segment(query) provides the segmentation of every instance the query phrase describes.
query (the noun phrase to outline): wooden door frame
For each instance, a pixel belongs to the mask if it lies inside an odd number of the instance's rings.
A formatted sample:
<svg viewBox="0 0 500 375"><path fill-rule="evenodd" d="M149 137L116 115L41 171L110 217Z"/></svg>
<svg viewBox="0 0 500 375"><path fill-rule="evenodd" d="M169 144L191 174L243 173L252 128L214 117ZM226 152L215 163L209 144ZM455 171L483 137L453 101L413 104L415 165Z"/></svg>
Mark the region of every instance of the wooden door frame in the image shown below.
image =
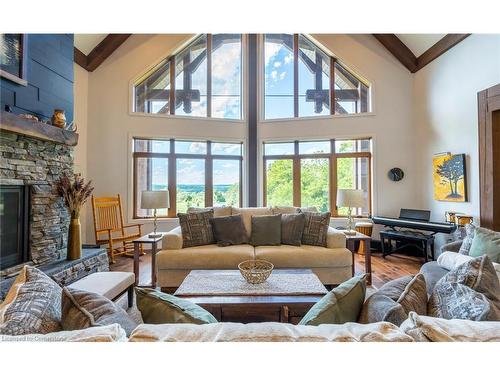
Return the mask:
<svg viewBox="0 0 500 375"><path fill-rule="evenodd" d="M479 155L480 197L480 223L482 227L488 228L493 230L500 231L500 184L497 177L500 176L500 144L494 144L494 134L500 132L500 125L494 125L494 121L500 114L500 83L478 93L478 125Z"/></svg>

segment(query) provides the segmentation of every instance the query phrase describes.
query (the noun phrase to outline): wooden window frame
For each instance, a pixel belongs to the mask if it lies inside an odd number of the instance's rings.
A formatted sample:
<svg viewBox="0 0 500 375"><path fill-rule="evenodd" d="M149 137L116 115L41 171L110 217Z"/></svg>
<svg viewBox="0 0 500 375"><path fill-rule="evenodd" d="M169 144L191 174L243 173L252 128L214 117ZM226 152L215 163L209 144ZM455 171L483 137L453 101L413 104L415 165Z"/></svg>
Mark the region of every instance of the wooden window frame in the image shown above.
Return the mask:
<svg viewBox="0 0 500 375"><path fill-rule="evenodd" d="M350 139L330 139L330 153L304 154L299 154L299 142L307 142L311 140L300 140L277 142L264 142L263 153L263 206L267 206L267 161L272 160L292 160L293 192L293 206L301 207L301 161L304 159L329 159L329 204L332 217L345 217L345 215L339 215L336 204L337 192L337 160L343 158L367 158L369 166L368 171L368 216L358 215L354 217L368 217L373 212L372 197L372 178L373 168L372 161L373 159L372 152L365 151L343 152L337 152L335 145L335 141L350 140L356 141L367 140L373 141L371 138L354 138ZM274 143L294 143L294 154L286 155L265 155L265 143L269 144Z"/></svg>
<svg viewBox="0 0 500 375"><path fill-rule="evenodd" d="M153 138L133 137L134 146L136 140L154 141L157 140L170 141L168 153L160 153L148 151L141 151L137 152L134 150L132 154L133 162L133 219L149 219L154 216L142 216L138 215L138 197L137 184L138 180L137 171L137 160L140 158L145 158L149 160L155 158L164 158L168 159L168 186L170 202L170 206L167 216L157 216L160 218L175 218L177 214L176 202L177 194L177 159L191 159L204 160L205 164L205 207L209 207L213 206L213 160L239 160L239 204L242 208L243 196L243 178L242 174L243 170L242 165L243 163L243 149L241 149L242 155L213 155L211 151L212 143L218 143L239 144L243 147L243 142L211 141L190 140L180 139L159 139ZM198 142L206 142L208 151L204 154L188 154L175 152L175 140L179 141Z"/></svg>
<svg viewBox="0 0 500 375"><path fill-rule="evenodd" d="M190 47L202 36L206 36L206 50L207 72L206 82L207 84L207 109L206 116L182 115L184 117L215 118L212 116L212 48L213 44L212 42L213 34L200 34L195 38L185 47L180 51L169 56L157 66L161 66L165 62L169 63L170 70L169 115L176 115L175 111L177 106L176 101L176 89L175 85L176 71L176 65L175 60L177 55ZM139 80L134 83L133 112L151 114L151 112L141 111L137 111L136 87L146 80L149 76L155 72L154 67L153 70ZM243 118L243 86L240 82L240 118L234 119L216 118L222 120L228 120L241 121ZM243 80L243 66L244 62L243 45L243 34L240 34L240 46L241 50L240 57L240 67L241 83Z"/></svg>
<svg viewBox="0 0 500 375"><path fill-rule="evenodd" d="M4 70L0 69L0 77L4 78L11 81L23 86L28 86L27 75L27 59L28 43L28 39L27 34L20 34L20 58L19 75L15 75Z"/></svg>

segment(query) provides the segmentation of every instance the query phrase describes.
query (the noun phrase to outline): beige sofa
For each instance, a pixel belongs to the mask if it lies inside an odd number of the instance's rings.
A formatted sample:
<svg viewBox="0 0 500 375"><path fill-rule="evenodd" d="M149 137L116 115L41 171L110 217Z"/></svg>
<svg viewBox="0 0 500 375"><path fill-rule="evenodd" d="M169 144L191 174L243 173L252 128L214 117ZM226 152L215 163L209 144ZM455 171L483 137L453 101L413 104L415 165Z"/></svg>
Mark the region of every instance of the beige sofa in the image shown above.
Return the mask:
<svg viewBox="0 0 500 375"><path fill-rule="evenodd" d="M337 285L352 277L352 254L346 247L345 235L340 231L329 228L327 239L327 247L303 245L299 247L286 245L274 246L261 246L243 245L220 247L215 244L186 248L182 248L182 237L180 227L176 227L164 237L161 251L157 255L157 285L165 289L178 287L191 270L198 269L236 269L240 262L251 259L259 259L266 260L274 264L275 268L302 268L311 269L325 285ZM282 214L295 212L295 207L251 208L220 207L214 209L214 216L224 216L241 214L248 235L251 235L251 217L258 215Z"/></svg>

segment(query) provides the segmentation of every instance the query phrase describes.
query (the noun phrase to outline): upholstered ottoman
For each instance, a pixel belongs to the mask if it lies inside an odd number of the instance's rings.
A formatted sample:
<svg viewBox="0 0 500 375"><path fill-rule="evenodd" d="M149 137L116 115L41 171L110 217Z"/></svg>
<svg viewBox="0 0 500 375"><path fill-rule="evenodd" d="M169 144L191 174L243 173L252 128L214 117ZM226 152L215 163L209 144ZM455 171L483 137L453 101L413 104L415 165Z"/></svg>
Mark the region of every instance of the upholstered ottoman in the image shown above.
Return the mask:
<svg viewBox="0 0 500 375"><path fill-rule="evenodd" d="M111 300L115 300L117 299L126 292L128 293L128 305L130 308L133 304L134 288L134 282L135 280L134 273L128 272L98 272L89 275L69 285L69 287L80 290L96 293L102 295Z"/></svg>

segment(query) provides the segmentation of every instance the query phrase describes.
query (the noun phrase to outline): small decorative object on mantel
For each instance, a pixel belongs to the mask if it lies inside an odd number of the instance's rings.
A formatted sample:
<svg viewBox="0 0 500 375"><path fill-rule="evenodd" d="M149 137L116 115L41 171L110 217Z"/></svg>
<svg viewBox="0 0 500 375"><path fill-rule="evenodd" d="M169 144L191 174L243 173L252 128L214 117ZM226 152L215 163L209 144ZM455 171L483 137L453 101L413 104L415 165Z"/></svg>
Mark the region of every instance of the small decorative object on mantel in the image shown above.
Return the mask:
<svg viewBox="0 0 500 375"><path fill-rule="evenodd" d="M51 121L52 121L52 125L56 126L60 128L65 128L66 124L66 120L65 111L61 109L55 109Z"/></svg>
<svg viewBox="0 0 500 375"><path fill-rule="evenodd" d="M35 116L30 114L20 114L19 117L29 120L35 121L39 121L38 117Z"/></svg>
<svg viewBox="0 0 500 375"><path fill-rule="evenodd" d="M272 272L274 265L268 261L260 260L249 260L241 262L238 266L240 272L247 282L251 284L259 284L264 282L268 279Z"/></svg>
<svg viewBox="0 0 500 375"><path fill-rule="evenodd" d="M80 174L75 174L72 178L66 175L60 178L60 180L56 182L55 189L57 194L63 198L66 206L71 217L69 228L67 248L67 260L75 260L81 258L81 235L80 212L81 208L91 195L94 189L92 186L92 181L85 182Z"/></svg>
<svg viewBox="0 0 500 375"><path fill-rule="evenodd" d="M404 171L400 168L397 167L390 169L388 173L388 178L393 181L396 182L401 181L404 177Z"/></svg>

